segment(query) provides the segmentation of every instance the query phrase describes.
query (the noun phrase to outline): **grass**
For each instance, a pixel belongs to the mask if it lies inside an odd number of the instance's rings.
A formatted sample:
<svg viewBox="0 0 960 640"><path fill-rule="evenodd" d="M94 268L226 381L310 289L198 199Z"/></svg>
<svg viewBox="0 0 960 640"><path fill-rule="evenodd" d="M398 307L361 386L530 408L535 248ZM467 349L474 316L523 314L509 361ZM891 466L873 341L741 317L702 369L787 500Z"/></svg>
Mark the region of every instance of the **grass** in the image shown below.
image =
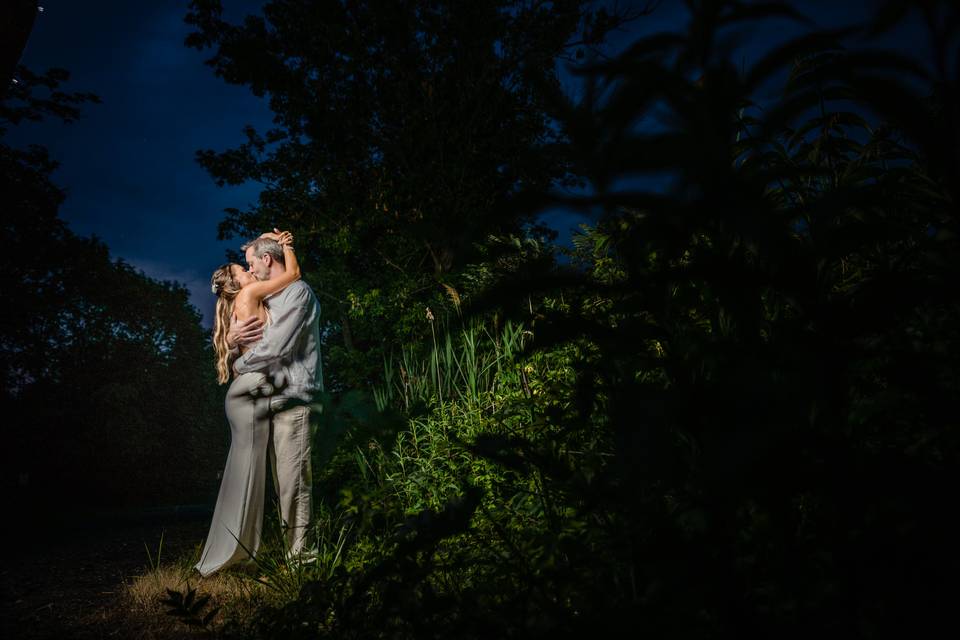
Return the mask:
<svg viewBox="0 0 960 640"><path fill-rule="evenodd" d="M202 579L194 569L202 544L169 560L163 561L163 538L154 554L147 548L148 568L127 583L115 607L105 615L104 625L122 628L122 637L164 638L243 635L255 621L258 611L265 607L280 608L297 598L302 586L308 582L328 579L343 560L342 554L351 526L338 522L332 522L320 516L314 530L316 555L310 562L296 563L290 562L284 550L283 532L276 514L268 514L265 520L263 538L254 563L243 567L233 567ZM209 597L208 602L196 616L190 616L196 621L214 609L218 609L206 629L199 625L189 625L182 619L170 614L171 607L164 603L175 592L185 597L192 588L196 591L194 603Z"/></svg>
<svg viewBox="0 0 960 640"><path fill-rule="evenodd" d="M121 596L109 625L124 628L123 637L157 638L196 637L207 634L206 630L186 625L179 619L167 613L168 607L161 602L169 596L167 590L184 592L190 587L195 587L198 593L210 596L210 607L221 607L210 624L209 631L217 634L228 628L245 627L255 613L267 600L267 588L246 575L227 571L202 579L185 572L180 565L163 565L132 579Z"/></svg>
<svg viewBox="0 0 960 640"><path fill-rule="evenodd" d="M521 397L517 362L526 333L523 328L509 323L498 332L491 332L478 323L458 331L442 333L419 355L412 348L403 351L398 367L390 360L385 365L386 383L379 388L378 406L393 402L400 410L418 401L434 406L430 414L410 419L389 446L373 440L362 447L350 442L338 454L353 458L359 476L342 488L356 488L357 499L372 491L392 513L387 519L395 524L425 510L442 511L447 502L462 494L464 473L492 482L490 464L467 453L460 439L469 440L492 427L491 420L505 394ZM201 579L194 569L201 546L171 554L162 536L156 550L146 547L147 568L127 584L116 610L115 624L140 637L153 638L243 635L254 627L264 609L279 610L298 599L302 587L310 582L329 583L338 569L354 572L382 558L380 528L364 529L362 511L353 514L343 505L319 505L311 545L317 549L315 560L292 564L286 556L278 514L267 511L262 540L255 563L244 569L230 569ZM220 608L206 629L191 626L171 614L164 602L173 591L184 597L194 588L196 600L210 598L195 621L214 608Z"/></svg>
<svg viewBox="0 0 960 640"><path fill-rule="evenodd" d="M426 358L420 345L410 345L402 348L398 364L392 356L386 358L384 364L384 384L374 386L373 394L378 409L382 411L398 398L402 410L409 410L416 402L431 403L457 402L469 406L477 406L488 391L494 390L498 375L504 367L514 362L523 347L524 340L530 334L521 326L509 320L497 334L492 333L477 320L457 330L447 327L438 335L431 319L432 343Z"/></svg>
<svg viewBox="0 0 960 640"><path fill-rule="evenodd" d="M120 635L147 639L174 638L189 638L221 634L230 630L247 626L259 608L274 601L270 588L258 581L256 571L227 570L202 579L193 568L200 554L200 545L166 562L161 561L162 542L155 555L147 550L149 565L145 571L129 580L112 610L105 615L104 623L122 630ZM198 597L209 596L209 603L204 609L205 613L218 606L219 610L210 622L208 629L189 625L168 613L170 607L162 603L172 592L185 593L195 587Z"/></svg>

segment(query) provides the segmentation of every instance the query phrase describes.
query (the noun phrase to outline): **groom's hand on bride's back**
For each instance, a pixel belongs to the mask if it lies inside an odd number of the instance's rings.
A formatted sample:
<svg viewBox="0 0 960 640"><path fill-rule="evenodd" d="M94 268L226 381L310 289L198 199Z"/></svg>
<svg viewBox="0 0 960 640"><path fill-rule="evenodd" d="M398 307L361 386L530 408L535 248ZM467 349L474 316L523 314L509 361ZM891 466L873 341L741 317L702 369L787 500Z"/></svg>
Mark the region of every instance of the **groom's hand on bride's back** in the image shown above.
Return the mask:
<svg viewBox="0 0 960 640"><path fill-rule="evenodd" d="M231 320L231 324L226 337L228 345L231 349L239 347L248 347L260 340L263 333L263 324L261 320L254 315L242 321L238 321L235 316Z"/></svg>

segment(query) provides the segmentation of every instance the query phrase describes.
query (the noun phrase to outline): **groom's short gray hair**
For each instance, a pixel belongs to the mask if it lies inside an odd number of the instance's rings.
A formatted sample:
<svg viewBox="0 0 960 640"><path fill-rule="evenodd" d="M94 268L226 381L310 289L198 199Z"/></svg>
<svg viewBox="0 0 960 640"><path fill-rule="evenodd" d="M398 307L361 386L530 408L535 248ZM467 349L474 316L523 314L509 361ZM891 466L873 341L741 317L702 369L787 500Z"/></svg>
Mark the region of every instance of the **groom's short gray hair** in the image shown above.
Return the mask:
<svg viewBox="0 0 960 640"><path fill-rule="evenodd" d="M273 260L285 266L285 262L282 248L277 241L269 238L257 238L241 246L241 251L245 252L252 247L255 257L261 257L265 255L270 255Z"/></svg>

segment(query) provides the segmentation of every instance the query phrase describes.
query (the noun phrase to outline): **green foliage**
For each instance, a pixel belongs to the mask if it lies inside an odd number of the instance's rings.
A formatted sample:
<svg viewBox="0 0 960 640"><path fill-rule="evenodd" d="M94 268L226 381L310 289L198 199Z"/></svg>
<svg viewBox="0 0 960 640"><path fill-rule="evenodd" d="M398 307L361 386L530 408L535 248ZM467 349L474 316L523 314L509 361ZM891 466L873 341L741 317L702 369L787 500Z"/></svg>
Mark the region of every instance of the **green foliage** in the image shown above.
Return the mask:
<svg viewBox="0 0 960 640"><path fill-rule="evenodd" d="M149 570L153 573L157 573L157 572L161 565L161 561L164 536L165 532L161 532L161 536L159 541L155 561L153 554L151 554L149 546L145 543L144 544L145 550L147 554Z"/></svg>
<svg viewBox="0 0 960 640"><path fill-rule="evenodd" d="M429 334L421 318L427 306L441 319L452 315L459 302L481 292L497 274L489 254L504 251L496 239L549 236L534 224L536 213L518 205L516 195L524 190L545 188L566 176L568 164L562 155L534 153L559 141L546 107L548 96L559 89L555 58L602 42L604 35L635 15L634 11L598 14L588 2L568 0L543 4L506 0L494 2L290 1L265 3L262 12L235 26L224 21L219 0L192 1L186 21L197 30L188 37L188 45L211 51L210 66L226 81L246 85L257 95L269 97L276 127L268 132L246 131L246 141L234 150L198 152L198 160L220 185L254 181L264 185L258 204L248 211L230 210L220 228L221 236L255 235L276 225L292 229L301 240L305 276L320 296L328 329L325 355L336 389L367 385L377 377L383 356Z"/></svg>
<svg viewBox="0 0 960 640"><path fill-rule="evenodd" d="M385 364L385 381L375 392L380 413L347 432L317 482L327 512L352 523L341 566L325 579L304 583L298 597L279 610L263 610L257 633L280 637L576 637L622 633L674 637L801 637L830 628L855 637L900 637L949 622L949 591L941 588L955 572L956 520L943 514L957 480L960 445L951 405L958 392L959 308L951 288L958 276L955 132L959 130L956 84L946 73L957 47L956 6L922 2L931 26L938 56L931 70L890 52L862 52L842 33L820 33L788 42L742 72L720 45L730 24L796 12L784 4L694 3L687 32L641 39L618 59L595 64L589 74L600 102L555 103L570 143L563 151L594 186L589 195L562 203L604 212L575 242L572 267L523 282L497 280L490 296L525 300L526 349L507 358L498 350L500 331L475 325L428 334ZM906 3L892 2L862 33L883 31ZM756 96L779 77L788 78L783 95L761 102ZM652 191L639 178L669 174L671 187ZM659 115L654 131L638 126L649 113Z"/></svg>
<svg viewBox="0 0 960 640"><path fill-rule="evenodd" d="M272 613L265 610L258 633L282 635L320 629L335 635L394 634L418 636L429 628L460 633L468 629L508 631L516 620L493 623L493 612L512 603L522 585L538 589L523 609L532 615L547 616L557 605L536 583L559 571L577 570L582 577L593 576L594 564L582 555L572 562L566 550L585 543L600 550L602 536L589 528L590 517L569 502L568 489L589 484L605 466L610 444L598 442L596 433L561 433L548 422L548 416L573 413L576 376L570 364L584 355L580 346L524 358L520 341L530 333L506 324L499 332L475 324L452 335L444 334L417 359L409 349L404 362L434 384L451 375L449 400L439 403L441 388L429 387L419 399L415 385L396 381L393 404L368 417L364 428L349 431L316 482L321 491L339 487L334 499L325 500L318 528L321 549L330 546L322 541L336 539L337 567L302 584L299 597ZM377 427L378 420L392 425L393 410L417 406L417 399L432 404L423 415L410 417L399 431ZM564 487L549 486L554 475L563 478ZM424 598L442 608L420 608ZM556 536L558 542L545 550L540 545ZM431 377L428 370L440 363L441 374ZM409 605L415 607L418 616L407 615Z"/></svg>
<svg viewBox="0 0 960 640"><path fill-rule="evenodd" d="M445 330L438 339L436 321L428 308L428 321L431 325L432 345L425 358L412 344L402 347L399 361L395 362L391 353L384 361L384 383L372 389L379 411L384 411L391 403L399 400L403 410L408 412L416 405L425 406L435 401L442 405L445 398L469 408L480 408L481 398L488 399L495 386L498 374L507 366L515 362L517 354L523 350L523 328L508 320L496 338L478 321L473 321L456 332Z"/></svg>

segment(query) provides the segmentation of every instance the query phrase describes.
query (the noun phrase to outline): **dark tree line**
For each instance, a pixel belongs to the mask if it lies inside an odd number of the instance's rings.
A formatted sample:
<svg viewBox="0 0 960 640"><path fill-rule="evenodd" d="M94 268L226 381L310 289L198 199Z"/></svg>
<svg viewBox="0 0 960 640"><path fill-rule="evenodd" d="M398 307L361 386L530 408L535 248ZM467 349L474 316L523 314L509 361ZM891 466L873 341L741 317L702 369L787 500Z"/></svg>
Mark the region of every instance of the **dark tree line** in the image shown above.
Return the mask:
<svg viewBox="0 0 960 640"><path fill-rule="evenodd" d="M57 215L65 194L49 178L56 164L42 147L13 148L1 136L21 122L52 116L68 121L78 118L80 105L96 96L63 93L58 87L69 75L60 69L37 76L21 66L17 82L0 103L0 202L7 269L0 286L4 312L0 321L0 363L4 440L2 472L3 492L21 507L42 512L50 505L149 505L206 500L216 491L216 475L225 454L226 437L208 340L183 285L153 280L122 261L112 259L101 240L76 236Z"/></svg>
<svg viewBox="0 0 960 640"><path fill-rule="evenodd" d="M391 446L369 430L349 440L330 479L341 492L340 514L358 530L356 540L381 539L383 556L309 585L288 609L263 615L264 633L342 637L562 637L644 635L659 637L802 637L830 631L864 638L916 636L949 621L959 528L951 506L960 460L954 403L959 383L957 200L960 117L956 78L960 15L949 1L884 1L869 24L801 36L742 67L723 45L731 29L772 17L802 19L794 3L693 2L685 28L638 40L619 57L579 67L592 89L579 104L562 95L553 64L576 38L588 43L611 19L575 3L349 3L272 2L238 27L221 22L218 2L194 2L187 20L198 28L189 44L213 48L216 73L270 97L278 129L255 134L238 150L200 153L201 161L219 181L261 180L268 186L256 209L228 213L223 233L247 232L281 219L308 239L309 274L334 307L343 351L331 350L332 369L349 384L351 353L425 335L412 320L445 296L478 314L513 315L533 326L535 357L572 358L573 380L559 376L535 395L500 399L485 436L462 445L479 461L494 462L503 475L464 475L461 494L444 509L401 520L391 492L345 464L361 446ZM558 201L594 214L596 222L577 239L570 268L535 260L534 203L558 204L546 186L579 179L591 187L584 196ZM870 44L917 11L936 59L920 60ZM532 496L546 506L519 515L514 507ZM667 188L645 189L649 176L668 176ZM522 491L502 478L532 479ZM497 246L522 248L505 259ZM779 95L759 101L776 84Z"/></svg>
<svg viewBox="0 0 960 640"><path fill-rule="evenodd" d="M228 212L220 232L247 236L279 224L299 236L308 278L325 304L328 367L340 388L361 388L378 378L383 357L404 343L431 345L433 329L424 312L483 316L495 329L512 316L530 330L530 351L497 378L494 408L471 406L487 431L464 440L444 410L456 401L412 404L401 414L330 405L326 420L353 421L318 490L327 516L348 530L344 562L281 611L264 610L258 621L261 635L284 637L562 637L640 635L663 637L803 637L830 631L863 638L919 636L951 622L958 528L952 509L960 452L954 406L960 385L957 198L960 109L956 77L960 14L950 1L884 2L873 21L846 31L810 33L743 67L722 46L729 29L773 16L796 17L799 4L692 1L684 28L639 40L614 60L589 56L606 32L651 7L616 15L580 2L266 2L262 14L234 26L223 21L217 0L195 0L188 15L191 46L210 49L216 74L269 97L276 117L273 131L248 131L238 150L200 152L199 161L223 184L259 180L265 188L257 207ZM0 370L5 444L0 477L14 507L83 502L142 504L209 496L225 455L226 434L207 341L182 286L154 281L110 256L102 241L75 236L56 215L64 194L49 179L55 165L42 148L10 148L1 135L18 122L46 115L72 120L87 97L60 93L63 71L36 76L23 69L0 105L0 202L7 274L0 281ZM355 462L374 450L389 456L409 418L443 425L435 470L455 496L443 507L409 513L394 487ZM596 220L577 237L568 266L557 265L537 208L559 204L580 208ZM897 26L908 12L920 12L936 59L927 62L870 47L868 39ZM556 61L574 62L591 89L576 103L561 92ZM551 186L589 185L579 198L558 198ZM430 490L428 464L409 483ZM649 176L668 176L665 188L645 189ZM771 100L756 97L775 83L783 90Z"/></svg>
<svg viewBox="0 0 960 640"><path fill-rule="evenodd" d="M956 178L959 104L951 65L960 47L953 4L887 2L875 21L847 32L818 33L785 42L741 72L720 46L725 27L769 15L795 15L790 5L697 4L686 33L642 39L617 61L595 65L589 74L611 97L602 103L564 106L570 138L597 193L579 202L606 212L577 245L592 278L566 288L570 300L578 290L584 303L546 313L539 337L548 341L588 337L600 354L581 368L585 402L569 430L596 428L582 418L599 413L613 438L615 459L600 482L584 483L591 508L618 515L609 535L611 579L574 635L627 623L639 632L702 637L739 634L798 638L827 628L855 637L888 637L929 632L948 619L953 589L945 585L957 567L951 548L959 529L947 505L958 476L957 424L950 407L958 392L958 303L952 284L958 276ZM925 16L939 60L920 60L853 42L887 32L910 10ZM613 188L619 179L664 171L673 177L671 189ZM758 89L777 77L786 77L782 94L772 103L755 104ZM653 131L631 125L654 110L666 125Z"/></svg>
<svg viewBox="0 0 960 640"><path fill-rule="evenodd" d="M38 13L38 4L36 0L12 0L0 8L0 74L3 84L0 88L0 98L4 95L15 74L17 66Z"/></svg>

